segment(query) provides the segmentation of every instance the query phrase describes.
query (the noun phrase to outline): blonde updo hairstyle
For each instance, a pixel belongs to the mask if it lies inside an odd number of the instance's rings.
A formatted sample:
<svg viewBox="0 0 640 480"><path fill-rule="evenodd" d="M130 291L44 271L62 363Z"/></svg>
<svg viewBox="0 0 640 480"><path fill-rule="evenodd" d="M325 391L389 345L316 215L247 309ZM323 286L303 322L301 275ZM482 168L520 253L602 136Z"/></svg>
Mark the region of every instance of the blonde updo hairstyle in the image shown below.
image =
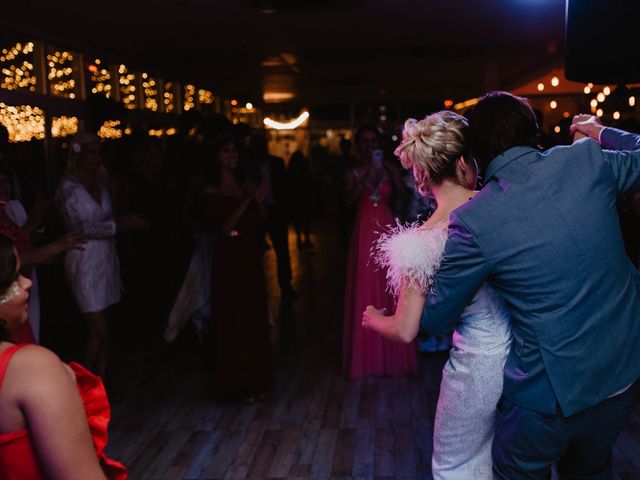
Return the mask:
<svg viewBox="0 0 640 480"><path fill-rule="evenodd" d="M410 118L405 121L402 141L395 151L395 155L399 157L403 167L407 169L411 168L419 191L423 196L427 193L431 185L439 185L445 178L457 182L456 167L457 160L461 157L468 161L468 149L466 145L465 138L468 127L468 122L466 118L451 111L441 111L432 114L421 120Z"/></svg>

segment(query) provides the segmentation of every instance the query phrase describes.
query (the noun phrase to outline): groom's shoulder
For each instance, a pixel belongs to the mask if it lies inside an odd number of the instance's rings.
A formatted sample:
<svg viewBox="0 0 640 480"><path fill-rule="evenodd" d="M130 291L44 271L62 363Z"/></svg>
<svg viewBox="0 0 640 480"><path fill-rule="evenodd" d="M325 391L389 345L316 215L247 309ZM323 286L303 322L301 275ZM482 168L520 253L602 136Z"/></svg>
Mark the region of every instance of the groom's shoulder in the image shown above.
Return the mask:
<svg viewBox="0 0 640 480"><path fill-rule="evenodd" d="M602 148L596 141L590 138L583 138L569 145L558 145L540 153L544 157L550 157L554 159L581 160L588 158L598 159L602 158Z"/></svg>

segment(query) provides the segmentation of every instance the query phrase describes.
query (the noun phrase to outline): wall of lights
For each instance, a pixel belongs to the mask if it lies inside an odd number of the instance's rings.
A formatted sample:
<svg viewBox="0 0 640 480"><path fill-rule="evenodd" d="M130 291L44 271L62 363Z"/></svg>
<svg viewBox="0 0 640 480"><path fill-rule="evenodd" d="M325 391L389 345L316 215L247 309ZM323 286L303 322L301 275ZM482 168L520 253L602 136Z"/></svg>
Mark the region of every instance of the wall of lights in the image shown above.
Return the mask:
<svg viewBox="0 0 640 480"><path fill-rule="evenodd" d="M35 44L31 42L22 43L18 42L6 48L2 48L0 58L0 88L11 90L16 90L21 89L36 92L37 84L37 77L34 70L34 54Z"/></svg>
<svg viewBox="0 0 640 480"><path fill-rule="evenodd" d="M160 78L148 72L141 73L123 64L111 64L102 58L90 57L46 42L25 40L11 32L0 29L0 89L37 93L68 100L85 100L87 95L93 94L116 100L127 109L142 109L153 112L175 113L197 109L207 112L214 111L218 103L212 91L192 83L184 84ZM47 100L45 96L33 96L33 103L20 95L10 96L0 107L0 122L10 130L10 139L15 142L45 139L47 125L53 138L58 138L76 134L82 128L81 105L70 103L63 116L59 109L61 104ZM99 133L102 138L120 138L130 130L115 120L109 120L102 125ZM151 136L174 136L177 131L174 127L147 131ZM236 123L252 116L252 109L237 110Z"/></svg>

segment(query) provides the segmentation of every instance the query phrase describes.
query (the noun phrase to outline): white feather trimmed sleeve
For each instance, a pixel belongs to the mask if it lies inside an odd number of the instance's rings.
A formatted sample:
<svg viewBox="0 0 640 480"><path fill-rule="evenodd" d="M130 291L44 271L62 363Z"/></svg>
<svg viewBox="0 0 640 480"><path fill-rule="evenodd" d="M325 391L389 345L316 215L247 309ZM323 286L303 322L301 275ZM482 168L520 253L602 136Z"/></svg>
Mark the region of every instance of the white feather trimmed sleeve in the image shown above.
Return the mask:
<svg viewBox="0 0 640 480"><path fill-rule="evenodd" d="M378 266L386 268L387 288L395 296L399 295L401 287L408 288L426 295L431 285L433 278L441 263L448 232L446 223L441 222L428 229L418 228L414 225L404 226L399 224L388 232L382 233L372 249L372 254L375 262Z"/></svg>

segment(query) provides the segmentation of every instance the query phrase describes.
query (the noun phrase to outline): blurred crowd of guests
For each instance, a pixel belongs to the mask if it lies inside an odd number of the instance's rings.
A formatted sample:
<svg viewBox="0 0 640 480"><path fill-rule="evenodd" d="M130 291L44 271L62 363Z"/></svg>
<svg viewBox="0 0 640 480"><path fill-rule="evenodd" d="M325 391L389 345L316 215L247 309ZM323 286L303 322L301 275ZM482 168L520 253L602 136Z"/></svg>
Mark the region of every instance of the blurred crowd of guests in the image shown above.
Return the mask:
<svg viewBox="0 0 640 480"><path fill-rule="evenodd" d="M41 341L68 358L81 358L85 366L109 381L109 352L113 352L110 337L126 349L154 341L173 342L187 329L200 339L209 364L211 389L214 399L256 401L265 398L273 379L272 331L263 266L263 252L274 249L281 302L294 303L299 295L292 285L291 248L310 258L317 247L316 229L337 227L348 252L345 287L343 327L343 366L346 377L414 374L418 369L418 351L448 350L449 338L424 338L414 345L395 344L360 328L361 313L369 303L393 310L393 299L386 289L385 272L374 267L368 258L372 244L387 226L427 218L435 208L434 200L417 192L410 172L403 170L392 153L396 143L372 124L361 125L351 137L340 140L340 155L314 144L309 155L297 150L286 159L269 154L265 133L231 125L226 119L219 119L195 135L155 138L136 132L119 140L102 141L93 134L81 134L65 141L49 166L26 161L24 151L9 143L6 129L0 127L0 232L15 241L20 253L23 272L31 278L30 321L14 334L16 341ZM621 219L630 254L638 264L640 199L627 198L620 201Z"/></svg>

